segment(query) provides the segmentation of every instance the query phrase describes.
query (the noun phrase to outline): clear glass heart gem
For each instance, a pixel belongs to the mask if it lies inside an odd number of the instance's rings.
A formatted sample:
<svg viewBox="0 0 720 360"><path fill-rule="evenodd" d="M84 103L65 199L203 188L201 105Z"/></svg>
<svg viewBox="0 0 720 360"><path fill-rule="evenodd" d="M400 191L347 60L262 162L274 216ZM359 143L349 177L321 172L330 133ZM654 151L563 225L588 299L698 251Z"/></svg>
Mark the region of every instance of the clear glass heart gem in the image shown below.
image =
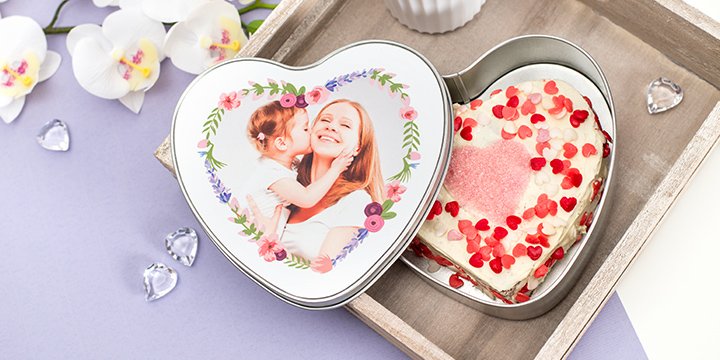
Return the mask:
<svg viewBox="0 0 720 360"><path fill-rule="evenodd" d="M173 269L161 263L153 263L145 269L143 276L144 276L145 299L149 302L160 298L166 295L175 288L178 280L177 272Z"/></svg>
<svg viewBox="0 0 720 360"><path fill-rule="evenodd" d="M40 130L36 138L39 144L45 149L53 151L66 151L69 149L70 141L68 129L67 125L62 120L55 119L46 123Z"/></svg>
<svg viewBox="0 0 720 360"><path fill-rule="evenodd" d="M660 77L649 84L647 92L647 109L650 114L655 114L669 110L678 105L683 100L683 91L679 85L668 79L663 77Z"/></svg>
<svg viewBox="0 0 720 360"><path fill-rule="evenodd" d="M196 232L193 228L183 227L167 235L165 239L165 245L168 252L174 259L179 261L186 266L192 266L195 259L198 247L198 237Z"/></svg>

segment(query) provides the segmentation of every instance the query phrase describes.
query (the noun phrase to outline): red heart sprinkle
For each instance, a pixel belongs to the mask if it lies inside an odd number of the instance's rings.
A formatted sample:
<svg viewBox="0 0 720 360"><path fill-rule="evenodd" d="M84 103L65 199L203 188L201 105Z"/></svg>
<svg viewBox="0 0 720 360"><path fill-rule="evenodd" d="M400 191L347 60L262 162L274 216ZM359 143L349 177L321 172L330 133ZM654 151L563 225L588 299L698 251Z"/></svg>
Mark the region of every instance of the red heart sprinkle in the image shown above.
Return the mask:
<svg viewBox="0 0 720 360"><path fill-rule="evenodd" d="M509 255L504 255L501 257L501 261L502 265L505 269L509 269L515 262L515 258Z"/></svg>
<svg viewBox="0 0 720 360"><path fill-rule="evenodd" d="M585 158L589 157L592 155L597 154L597 149L591 144L587 143L583 145L582 149L582 153Z"/></svg>
<svg viewBox="0 0 720 360"><path fill-rule="evenodd" d="M535 113L536 109L536 106L535 106L530 99L526 99L524 103L522 104L521 109L521 114L523 115L527 115L533 113Z"/></svg>
<svg viewBox="0 0 720 360"><path fill-rule="evenodd" d="M516 108L512 107L507 107L507 106L503 108L502 112L503 118L509 121L511 121L516 120L519 116L519 114Z"/></svg>
<svg viewBox="0 0 720 360"><path fill-rule="evenodd" d="M545 121L547 119L541 114L533 114L530 119L531 123L534 124Z"/></svg>
<svg viewBox="0 0 720 360"><path fill-rule="evenodd" d="M530 161L530 166L533 170L538 171L540 171L546 164L546 159L542 157L535 157L537 158L532 158Z"/></svg>
<svg viewBox="0 0 720 360"><path fill-rule="evenodd" d="M513 96L511 97L510 97L506 104L507 107L511 107L516 108L519 104L519 99L517 96Z"/></svg>
<svg viewBox="0 0 720 360"><path fill-rule="evenodd" d="M478 125L477 121L472 118L466 118L464 121L463 126L468 127L468 126L472 128L476 127Z"/></svg>
<svg viewBox="0 0 720 360"><path fill-rule="evenodd" d="M495 117L499 119L502 119L503 117L503 110L504 106L500 105L495 105L497 106L492 107L492 112Z"/></svg>
<svg viewBox="0 0 720 360"><path fill-rule="evenodd" d="M539 240L537 236L538 235L528 234L527 233L525 240L527 243L532 244L539 244Z"/></svg>
<svg viewBox="0 0 720 360"><path fill-rule="evenodd" d="M543 151L545 148L550 149L551 147L552 146L548 143L550 142L540 142L536 144L536 150L539 155L543 155Z"/></svg>
<svg viewBox="0 0 720 360"><path fill-rule="evenodd" d="M472 132L472 128L468 126L466 126L461 130L460 134L463 139L467 141L471 141L473 138Z"/></svg>
<svg viewBox="0 0 720 360"><path fill-rule="evenodd" d="M481 254L481 258L486 261L490 260L490 255L493 250L493 247L489 246L484 246L479 248L479 254Z"/></svg>
<svg viewBox="0 0 720 360"><path fill-rule="evenodd" d="M457 201L450 201L452 202L448 202L445 206L445 211L451 214L451 216L455 217L458 215L460 207Z"/></svg>
<svg viewBox="0 0 720 360"><path fill-rule="evenodd" d="M526 246L520 243L517 243L513 249L512 254L515 258L523 256L527 255L527 250Z"/></svg>
<svg viewBox="0 0 720 360"><path fill-rule="evenodd" d="M477 108L482 105L483 101L479 99L477 99L470 102L470 106L471 110L475 110Z"/></svg>
<svg viewBox="0 0 720 360"><path fill-rule="evenodd" d="M541 245L544 247L549 248L550 246L549 242L549 238L546 235L542 234L538 234L537 237L540 244Z"/></svg>
<svg viewBox="0 0 720 360"><path fill-rule="evenodd" d="M564 155L567 159L571 159L572 158L577 154L578 150L576 146L571 143L565 143L563 146L564 151Z"/></svg>
<svg viewBox="0 0 720 360"><path fill-rule="evenodd" d="M581 184L583 179L581 174L579 170L575 168L572 168L568 170L568 174L567 175L571 178L571 182L575 187L579 187Z"/></svg>
<svg viewBox="0 0 720 360"><path fill-rule="evenodd" d="M481 219L475 224L475 228L480 231L485 231L490 230L489 221L486 219Z"/></svg>
<svg viewBox="0 0 720 360"><path fill-rule="evenodd" d="M474 267L479 268L483 266L485 264L484 263L481 257L480 253L476 253L472 255L469 260L469 264Z"/></svg>
<svg viewBox="0 0 720 360"><path fill-rule="evenodd" d="M534 277L536 278L540 278L546 275L549 270L547 266L543 265L541 265L534 273Z"/></svg>
<svg viewBox="0 0 720 360"><path fill-rule="evenodd" d="M610 154L610 147L608 143L604 143L603 146L603 158L605 158L609 156Z"/></svg>
<svg viewBox="0 0 720 360"><path fill-rule="evenodd" d="M527 253L528 257L534 261L539 259L542 254L543 249L539 246L528 246L527 249Z"/></svg>
<svg viewBox="0 0 720 360"><path fill-rule="evenodd" d="M509 228L513 230L517 230L518 226L522 221L522 219L520 217L513 215L507 217L506 222Z"/></svg>
<svg viewBox="0 0 720 360"><path fill-rule="evenodd" d="M432 213L433 213L436 215L441 215L442 213L442 204L438 201L436 200L433 205L432 209Z"/></svg>
<svg viewBox="0 0 720 360"><path fill-rule="evenodd" d="M501 137L506 140L514 139L513 138L517 135L515 134L511 134L507 132L503 129L501 131Z"/></svg>
<svg viewBox="0 0 720 360"><path fill-rule="evenodd" d="M480 245L479 238L476 238L476 240L468 240L466 249L468 253L475 253L480 249Z"/></svg>
<svg viewBox="0 0 720 360"><path fill-rule="evenodd" d="M554 264L556 260L552 258L550 258L543 264L549 268Z"/></svg>
<svg viewBox="0 0 720 360"><path fill-rule="evenodd" d="M490 261L489 260L489 265L492 271L498 274L502 272L502 266L501 259L496 257Z"/></svg>
<svg viewBox="0 0 720 360"><path fill-rule="evenodd" d="M563 247L558 247L553 253L550 257L556 260L559 260L563 258L565 253Z"/></svg>
<svg viewBox="0 0 720 360"><path fill-rule="evenodd" d="M586 102L591 109L592 107L592 103L590 99L586 96L583 96L583 98Z"/></svg>
<svg viewBox="0 0 720 360"><path fill-rule="evenodd" d="M527 287L527 283L525 283L523 287L519 290L519 294L520 293L524 294L530 291L529 290Z"/></svg>
<svg viewBox="0 0 720 360"><path fill-rule="evenodd" d="M449 285L452 287L457 289L458 288L462 287L464 284L463 280L461 279L457 273L455 273L449 277Z"/></svg>
<svg viewBox="0 0 720 360"><path fill-rule="evenodd" d="M552 95L556 94L558 93L558 89L556 86L556 85L555 81L551 80L544 85L544 89L545 93Z"/></svg>
<svg viewBox="0 0 720 360"><path fill-rule="evenodd" d="M473 227L472 222L468 220L459 220L458 223L458 229L462 232L466 230L466 229L470 227L470 228Z"/></svg>
<svg viewBox="0 0 720 360"><path fill-rule="evenodd" d="M492 252L493 256L498 257L500 257L504 255L505 253L505 247L500 243L499 243L494 246L493 245L493 250Z"/></svg>
<svg viewBox="0 0 720 360"><path fill-rule="evenodd" d="M505 228L501 227L496 227L494 230L493 237L498 240L502 240L504 238L508 235L508 231Z"/></svg>
<svg viewBox="0 0 720 360"><path fill-rule="evenodd" d="M484 239L484 240L487 245L491 247L494 246L500 242L492 236L489 236Z"/></svg>
<svg viewBox="0 0 720 360"><path fill-rule="evenodd" d="M501 91L502 93L502 89L495 89L497 90L493 90L490 95L491 95L491 97L500 93Z"/></svg>
<svg viewBox="0 0 720 360"><path fill-rule="evenodd" d="M515 299L518 303L522 303L527 301L531 298L529 296L523 293L518 293L517 295L516 293Z"/></svg>
<svg viewBox="0 0 720 360"><path fill-rule="evenodd" d="M525 220L529 220L533 218L535 215L535 211L534 207L528 209L523 212L523 217Z"/></svg>
<svg viewBox="0 0 720 360"><path fill-rule="evenodd" d="M573 104L571 99L567 98L566 97L563 101L563 104L567 112L573 112Z"/></svg>
<svg viewBox="0 0 720 360"><path fill-rule="evenodd" d="M573 197L562 197L559 202L561 207L567 212L571 212L573 210L577 203L577 199Z"/></svg>
<svg viewBox="0 0 720 360"><path fill-rule="evenodd" d="M456 132L460 130L462 125L462 118L458 116L454 118L454 124L453 122L454 127L454 131L456 131Z"/></svg>
<svg viewBox="0 0 720 360"><path fill-rule="evenodd" d="M554 174L558 174L562 172L564 168L564 162L563 164L562 160L556 159L552 159L554 160L550 161L550 165L552 168L552 173Z"/></svg>
<svg viewBox="0 0 720 360"><path fill-rule="evenodd" d="M575 110L572 114L573 116L582 121L586 120L588 118L589 114L589 112L585 110Z"/></svg>
<svg viewBox="0 0 720 360"><path fill-rule="evenodd" d="M522 139L528 138L532 136L532 131L528 126L524 125L522 125L518 130L517 135L518 133L519 138Z"/></svg>
<svg viewBox="0 0 720 360"><path fill-rule="evenodd" d="M514 96L518 93L519 89L513 86L509 86L506 90L506 97L510 98Z"/></svg>

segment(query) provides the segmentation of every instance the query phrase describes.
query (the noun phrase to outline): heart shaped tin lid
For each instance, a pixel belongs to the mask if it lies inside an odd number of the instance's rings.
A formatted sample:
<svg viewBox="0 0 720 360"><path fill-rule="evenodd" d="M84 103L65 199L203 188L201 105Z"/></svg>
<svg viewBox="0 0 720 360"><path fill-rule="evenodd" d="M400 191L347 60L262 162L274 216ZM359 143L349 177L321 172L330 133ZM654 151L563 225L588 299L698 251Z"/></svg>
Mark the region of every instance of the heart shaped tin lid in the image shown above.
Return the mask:
<svg viewBox="0 0 720 360"><path fill-rule="evenodd" d="M444 82L431 63L414 50L394 42L366 41L341 48L315 64L304 67L291 67L264 59L238 58L217 65L197 77L183 93L175 112L171 136L173 160L180 186L191 208L211 240L230 261L262 287L291 304L308 309L332 308L345 304L368 288L400 255L417 232L439 190L448 165L452 135L450 99Z"/></svg>

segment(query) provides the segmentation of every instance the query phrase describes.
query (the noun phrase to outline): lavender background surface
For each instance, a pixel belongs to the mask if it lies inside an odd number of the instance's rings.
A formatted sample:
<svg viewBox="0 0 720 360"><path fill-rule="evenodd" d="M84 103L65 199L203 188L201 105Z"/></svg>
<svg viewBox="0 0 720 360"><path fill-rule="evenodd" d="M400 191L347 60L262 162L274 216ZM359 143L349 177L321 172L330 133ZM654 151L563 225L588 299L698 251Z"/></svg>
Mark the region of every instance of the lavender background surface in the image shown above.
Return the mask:
<svg viewBox="0 0 720 360"><path fill-rule="evenodd" d="M96 98L82 89L72 75L71 59L65 48L65 34L48 37L48 48L61 54L64 59L58 72L32 92L20 117L10 125L0 124L0 248L4 259L0 263L0 347L4 358L289 358L405 358L402 353L345 310L310 312L289 306L258 287L230 264L202 233L195 266L188 268L173 260L164 250L163 236L181 226L191 226L200 231L174 179L151 154L169 131L175 103L193 76L177 70L168 60L163 63L159 82L147 94L141 115L134 115L118 102ZM635 359L645 356L618 299L614 297L574 352L573 359ZM147 265L157 260L173 267L180 273L178 287L163 299L146 304L142 291L142 272ZM72 144L68 153L52 153L37 145L35 136L40 127L51 118L63 119L69 126ZM58 1L12 0L0 5L2 16L21 15L31 16L43 26L49 22ZM99 23L112 9L98 9L88 0L73 0L65 7L57 27L89 22ZM246 22L268 13L260 10L245 18Z"/></svg>

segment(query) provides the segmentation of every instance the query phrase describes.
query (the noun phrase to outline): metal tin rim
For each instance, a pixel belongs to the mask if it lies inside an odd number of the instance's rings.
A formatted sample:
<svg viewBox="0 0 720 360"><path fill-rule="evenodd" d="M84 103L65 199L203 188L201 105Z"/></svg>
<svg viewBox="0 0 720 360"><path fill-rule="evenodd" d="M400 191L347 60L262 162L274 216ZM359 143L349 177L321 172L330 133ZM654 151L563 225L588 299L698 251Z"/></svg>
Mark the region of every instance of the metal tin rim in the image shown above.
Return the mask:
<svg viewBox="0 0 720 360"><path fill-rule="evenodd" d="M314 63L303 66L290 66L271 60L259 58L234 58L213 66L197 76L186 88L178 101L174 111L171 129L171 154L176 177L184 197L194 215L209 238L222 254L237 268L257 284L278 298L294 306L311 310L333 309L344 305L360 295L376 281L400 257L419 229L430 210L433 202L443 183L449 164L453 133L451 128L452 120L452 105L445 81L431 62L417 51L403 44L385 40L368 40L350 44L337 49ZM207 225L196 209L188 195L179 169L175 144L176 122L179 110L190 90L199 81L210 72L217 68L234 62L245 61L256 61L265 62L292 71L301 71L319 66L337 54L351 48L373 43L395 46L411 52L426 64L436 78L442 96L443 108L445 119L443 146L440 152L440 160L436 166L430 183L425 192L424 201L420 206L413 221L407 224L397 239L401 239L394 248L389 248L376 263L374 272L369 271L356 281L353 285L333 295L319 299L306 299L295 296L284 291L265 281L255 272L233 256Z"/></svg>
<svg viewBox="0 0 720 360"><path fill-rule="evenodd" d="M605 188L605 193L598 203L595 219L588 230L584 240L578 244L578 249L555 281L542 293L526 302L515 304L508 304L488 300L471 298L430 276L405 257L401 257L402 261L421 276L426 281L447 295L465 304L494 316L518 320L536 317L552 309L568 292L574 281L566 281L570 272L575 271L572 277L575 281L583 269L603 230L602 224L607 217L610 191L614 189L613 178L617 144L615 111L611 93L605 76L597 62L584 50L574 43L558 37L545 35L525 35L507 40L490 49L462 71L445 77L448 83L453 100L460 98L463 102L467 102L487 89L473 89L472 97L465 86L467 77L482 64L484 60L499 50L517 45L521 42L548 41L572 51L596 72L593 77L573 65L574 60L569 58L561 59L556 63L567 66L584 75L597 86L603 94L611 114L613 147L608 164L608 171ZM533 63L534 62L523 62L507 66L512 68L508 72ZM505 74L500 72L494 77L496 81ZM554 63L546 59L534 63Z"/></svg>

